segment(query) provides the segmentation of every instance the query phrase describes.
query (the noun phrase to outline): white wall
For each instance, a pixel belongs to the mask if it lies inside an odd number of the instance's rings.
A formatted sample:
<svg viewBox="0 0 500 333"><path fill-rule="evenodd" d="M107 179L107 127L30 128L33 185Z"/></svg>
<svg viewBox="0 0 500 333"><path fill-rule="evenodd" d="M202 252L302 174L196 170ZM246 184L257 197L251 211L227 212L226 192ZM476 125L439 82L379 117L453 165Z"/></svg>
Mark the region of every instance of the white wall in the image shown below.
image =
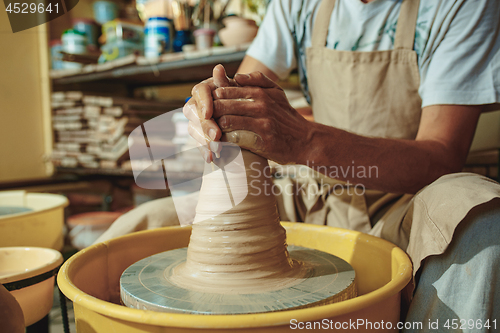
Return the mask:
<svg viewBox="0 0 500 333"><path fill-rule="evenodd" d="M48 75L49 66L48 62L46 25L40 26L16 33L12 33L6 11L0 10L0 182L8 182L46 177L53 173L52 165L48 159L52 144L50 116L50 83Z"/></svg>

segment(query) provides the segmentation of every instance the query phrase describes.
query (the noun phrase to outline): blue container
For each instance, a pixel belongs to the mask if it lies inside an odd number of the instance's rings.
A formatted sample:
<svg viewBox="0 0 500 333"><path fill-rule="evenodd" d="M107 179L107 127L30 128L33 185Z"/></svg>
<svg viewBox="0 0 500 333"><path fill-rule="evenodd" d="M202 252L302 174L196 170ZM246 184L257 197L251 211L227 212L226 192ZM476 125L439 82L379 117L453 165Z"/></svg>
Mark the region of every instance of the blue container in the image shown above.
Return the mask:
<svg viewBox="0 0 500 333"><path fill-rule="evenodd" d="M192 44L191 37L191 32L188 30L180 30L176 32L175 37L173 43L173 51L176 52L181 52L182 50L182 46L188 44Z"/></svg>
<svg viewBox="0 0 500 333"><path fill-rule="evenodd" d="M145 38L144 36L145 56L151 58L157 57L164 53L172 52L172 38L173 34L172 21L165 17L152 17L148 19L145 28Z"/></svg>
<svg viewBox="0 0 500 333"><path fill-rule="evenodd" d="M95 21L101 25L118 17L118 6L116 3L109 1L97 1L93 3L94 17Z"/></svg>

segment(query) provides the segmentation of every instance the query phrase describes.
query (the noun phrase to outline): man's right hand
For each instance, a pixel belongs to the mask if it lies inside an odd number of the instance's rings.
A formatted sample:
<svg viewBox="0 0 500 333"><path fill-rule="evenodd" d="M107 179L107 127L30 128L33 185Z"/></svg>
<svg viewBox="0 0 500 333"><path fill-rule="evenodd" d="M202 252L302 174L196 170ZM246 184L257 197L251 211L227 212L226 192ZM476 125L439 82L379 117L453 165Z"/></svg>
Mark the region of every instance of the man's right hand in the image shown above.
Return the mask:
<svg viewBox="0 0 500 333"><path fill-rule="evenodd" d="M198 142L201 153L207 163L211 162L214 158L214 154L218 154L222 146L218 143L223 133L213 118L213 93L217 88L224 87L239 86L234 80L227 77L224 67L221 65L216 65L213 70L213 77L206 80L194 86L192 90L192 97L185 105L183 109L183 113L189 120L189 125L188 130L190 135Z"/></svg>

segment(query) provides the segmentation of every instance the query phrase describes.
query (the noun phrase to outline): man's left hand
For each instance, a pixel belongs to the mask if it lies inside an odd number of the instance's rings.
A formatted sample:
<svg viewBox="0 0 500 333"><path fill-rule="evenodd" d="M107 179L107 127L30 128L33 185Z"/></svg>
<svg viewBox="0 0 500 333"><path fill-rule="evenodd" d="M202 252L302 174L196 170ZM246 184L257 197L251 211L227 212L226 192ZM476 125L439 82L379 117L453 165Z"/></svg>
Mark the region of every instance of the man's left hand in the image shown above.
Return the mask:
<svg viewBox="0 0 500 333"><path fill-rule="evenodd" d="M213 91L214 104L213 116L223 133L221 140L234 143L255 153L269 159L282 164L298 163L302 162L301 157L305 149L308 149L305 144L308 140L310 123L294 109L290 105L283 90L274 82L260 72L255 72L250 74L237 74L234 79L240 87L222 87Z"/></svg>

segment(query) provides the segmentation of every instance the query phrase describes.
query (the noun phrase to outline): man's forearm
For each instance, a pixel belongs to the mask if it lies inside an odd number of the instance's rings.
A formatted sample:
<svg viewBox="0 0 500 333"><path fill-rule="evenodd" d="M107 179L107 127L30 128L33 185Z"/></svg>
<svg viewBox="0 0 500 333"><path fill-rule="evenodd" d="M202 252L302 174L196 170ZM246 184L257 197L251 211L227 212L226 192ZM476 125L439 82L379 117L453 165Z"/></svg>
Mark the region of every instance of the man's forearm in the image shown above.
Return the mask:
<svg viewBox="0 0 500 333"><path fill-rule="evenodd" d="M435 105L423 107L418 132L415 140L364 137L331 127L315 123L308 126L305 140L299 144L299 149L305 153L299 155L299 163L311 166L318 171L332 177L353 183L362 184L367 188L395 193L415 193L441 176L449 173L458 172L463 168L473 137L482 106L446 105Z"/></svg>
<svg viewBox="0 0 500 333"><path fill-rule="evenodd" d="M415 193L419 190L444 174L460 171L459 162L453 160L446 148L438 142L364 137L331 127L319 124L311 124L308 137L303 148L307 153L301 154L302 160L298 163L307 165L328 176L355 184L362 184L367 188L395 193Z"/></svg>

